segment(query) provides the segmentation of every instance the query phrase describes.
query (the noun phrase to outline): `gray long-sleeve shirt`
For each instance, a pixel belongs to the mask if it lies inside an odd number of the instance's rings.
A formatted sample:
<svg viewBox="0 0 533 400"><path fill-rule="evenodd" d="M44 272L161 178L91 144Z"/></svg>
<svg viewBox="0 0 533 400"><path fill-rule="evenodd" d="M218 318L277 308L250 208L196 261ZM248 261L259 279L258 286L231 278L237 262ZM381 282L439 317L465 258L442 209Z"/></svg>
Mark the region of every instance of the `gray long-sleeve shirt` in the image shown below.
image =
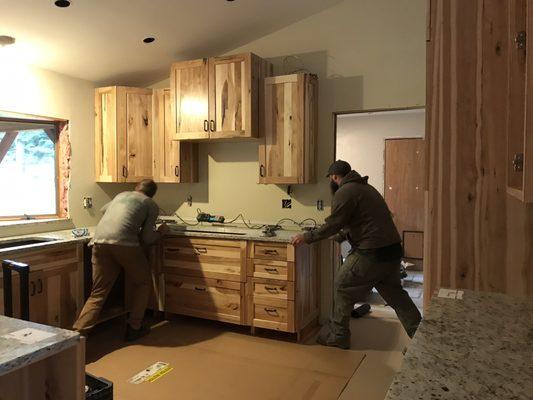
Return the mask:
<svg viewBox="0 0 533 400"><path fill-rule="evenodd" d="M140 192L134 191L132 192L124 192L119 194L102 208L104 214L97 226L92 243L103 244L112 244L126 246L130 246L149 245L154 243L160 238L160 234L155 230L155 225L159 212L159 208L153 199Z"/></svg>

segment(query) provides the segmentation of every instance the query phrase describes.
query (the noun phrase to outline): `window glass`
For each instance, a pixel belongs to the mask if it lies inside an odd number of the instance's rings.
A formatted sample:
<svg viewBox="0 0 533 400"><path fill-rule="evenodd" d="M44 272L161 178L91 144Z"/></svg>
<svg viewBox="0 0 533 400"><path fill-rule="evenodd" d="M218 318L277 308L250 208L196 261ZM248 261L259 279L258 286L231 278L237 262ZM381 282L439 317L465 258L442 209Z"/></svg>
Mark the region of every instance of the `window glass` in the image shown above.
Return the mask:
<svg viewBox="0 0 533 400"><path fill-rule="evenodd" d="M16 132L0 132L0 183L2 187L0 198L0 217L21 216L55 215L57 211L57 199L55 133L54 129L29 129ZM1 150L11 143L6 152Z"/></svg>

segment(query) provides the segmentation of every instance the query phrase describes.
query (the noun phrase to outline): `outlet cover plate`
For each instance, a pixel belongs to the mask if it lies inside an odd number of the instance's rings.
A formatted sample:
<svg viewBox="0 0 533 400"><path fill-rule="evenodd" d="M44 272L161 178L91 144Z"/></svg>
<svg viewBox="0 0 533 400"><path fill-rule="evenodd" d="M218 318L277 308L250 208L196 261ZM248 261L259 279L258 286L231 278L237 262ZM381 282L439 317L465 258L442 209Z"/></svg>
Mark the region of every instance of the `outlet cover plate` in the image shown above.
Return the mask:
<svg viewBox="0 0 533 400"><path fill-rule="evenodd" d="M282 208L285 209L291 209L292 207L292 199L282 199Z"/></svg>

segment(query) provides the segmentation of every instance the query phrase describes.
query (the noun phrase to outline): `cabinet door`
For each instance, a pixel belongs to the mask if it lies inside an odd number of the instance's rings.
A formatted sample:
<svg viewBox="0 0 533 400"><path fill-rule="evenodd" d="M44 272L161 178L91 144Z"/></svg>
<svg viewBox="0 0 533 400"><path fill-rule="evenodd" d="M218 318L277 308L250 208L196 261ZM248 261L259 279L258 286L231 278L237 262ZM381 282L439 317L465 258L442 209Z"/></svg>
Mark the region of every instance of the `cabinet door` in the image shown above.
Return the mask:
<svg viewBox="0 0 533 400"><path fill-rule="evenodd" d="M172 183L197 182L197 156L198 148L197 144L178 141L174 139L172 128L170 89L159 89L154 92L153 105L154 118L153 143L153 157L154 179L157 182L168 182Z"/></svg>
<svg viewBox="0 0 533 400"><path fill-rule="evenodd" d="M42 270L42 282L38 285L38 290L42 290L42 301L45 306L45 323L53 326L70 329L75 321L78 313L79 288L78 263L63 265L59 267Z"/></svg>
<svg viewBox="0 0 533 400"><path fill-rule="evenodd" d="M42 271L31 271L29 277L29 317L30 321L38 323L46 324L46 305L43 300L46 294L46 288L44 284ZM12 275L13 311L13 318L20 318L21 314L20 305L20 281L18 273L13 272ZM3 300L4 296L3 285L3 277L0 277L0 297L1 295L0 308L1 314L4 315L4 304Z"/></svg>
<svg viewBox="0 0 533 400"><path fill-rule="evenodd" d="M208 129L209 109L208 103L209 99L209 85L208 62L206 58L198 60L176 63L171 66L171 77L172 127L176 139L209 139Z"/></svg>
<svg viewBox="0 0 533 400"><path fill-rule="evenodd" d="M251 103L252 98L250 58L250 54L244 54L224 57L217 57L209 59L209 74L210 94L209 103L210 125L210 138L219 138L248 137L252 136L251 127Z"/></svg>
<svg viewBox="0 0 533 400"><path fill-rule="evenodd" d="M136 89L134 90L126 89L125 98L125 109L117 108L126 117L125 132L125 148L120 149L126 168L125 173L127 182L136 182L143 179L151 178L153 173L152 166L152 90ZM119 135L124 134L119 131ZM119 127L123 126L119 123Z"/></svg>
<svg viewBox="0 0 533 400"><path fill-rule="evenodd" d="M260 183L289 184L308 183L315 179L316 119L316 78L307 74L295 74L265 79L265 117L264 142L260 147Z"/></svg>
<svg viewBox="0 0 533 400"><path fill-rule="evenodd" d="M106 87L104 88L99 88L95 90L95 180L98 182L117 182L118 177L117 160L117 143L116 120L116 87Z"/></svg>

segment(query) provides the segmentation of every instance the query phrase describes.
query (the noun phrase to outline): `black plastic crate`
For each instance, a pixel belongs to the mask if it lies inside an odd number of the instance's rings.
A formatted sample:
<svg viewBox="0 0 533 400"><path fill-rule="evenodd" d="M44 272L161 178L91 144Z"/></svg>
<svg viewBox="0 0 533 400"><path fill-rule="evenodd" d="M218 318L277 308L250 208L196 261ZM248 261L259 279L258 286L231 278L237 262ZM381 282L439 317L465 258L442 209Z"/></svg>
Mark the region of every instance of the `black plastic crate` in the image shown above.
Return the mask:
<svg viewBox="0 0 533 400"><path fill-rule="evenodd" d="M88 387L88 391L86 391L85 400L113 400L113 383L105 379L100 377L96 377L86 372L85 383Z"/></svg>

